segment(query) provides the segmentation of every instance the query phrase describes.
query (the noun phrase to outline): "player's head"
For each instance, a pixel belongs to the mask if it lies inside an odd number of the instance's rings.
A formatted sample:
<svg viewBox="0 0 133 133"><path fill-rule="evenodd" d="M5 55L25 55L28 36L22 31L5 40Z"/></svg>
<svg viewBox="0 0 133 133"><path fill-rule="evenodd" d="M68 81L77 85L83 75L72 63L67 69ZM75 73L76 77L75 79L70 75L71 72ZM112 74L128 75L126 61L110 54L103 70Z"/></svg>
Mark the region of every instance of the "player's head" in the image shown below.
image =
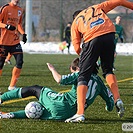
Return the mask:
<svg viewBox="0 0 133 133"><path fill-rule="evenodd" d="M70 27L72 23L70 21L69 23L68 21L67 26Z"/></svg>
<svg viewBox="0 0 133 133"><path fill-rule="evenodd" d="M74 12L73 17L73 21L76 17L76 16L83 10L78 10Z"/></svg>
<svg viewBox="0 0 133 133"><path fill-rule="evenodd" d="M16 6L17 4L18 6L19 1L20 0L11 0L11 3Z"/></svg>
<svg viewBox="0 0 133 133"><path fill-rule="evenodd" d="M79 71L79 58L75 58L71 63L69 68L71 72Z"/></svg>
<svg viewBox="0 0 133 133"><path fill-rule="evenodd" d="M121 16L117 16L115 20L117 25L118 24L119 24L121 20Z"/></svg>
<svg viewBox="0 0 133 133"><path fill-rule="evenodd" d="M80 70L79 65L79 58L75 58L71 63L69 67L69 68L71 72L75 72ZM98 66L96 63L93 71L93 74L97 74L98 72L99 67Z"/></svg>

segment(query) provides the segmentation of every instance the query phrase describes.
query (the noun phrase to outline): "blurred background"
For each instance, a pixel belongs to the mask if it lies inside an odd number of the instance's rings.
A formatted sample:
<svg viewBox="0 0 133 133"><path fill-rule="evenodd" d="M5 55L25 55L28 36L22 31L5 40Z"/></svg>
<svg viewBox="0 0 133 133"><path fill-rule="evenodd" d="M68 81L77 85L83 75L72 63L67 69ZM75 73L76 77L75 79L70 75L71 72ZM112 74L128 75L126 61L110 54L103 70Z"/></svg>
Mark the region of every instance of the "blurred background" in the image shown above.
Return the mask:
<svg viewBox="0 0 133 133"><path fill-rule="evenodd" d="M73 14L75 10L82 9L86 8L91 5L100 3L106 0L61 0L32 0L32 42L39 42L58 41L62 41L63 37L63 33L64 29L68 22L72 22L72 14ZM122 17L121 24L123 26L124 30L124 41L125 43L129 43L133 42L133 11L131 10L120 6L116 8L107 14L111 19L114 23L115 21L115 17L119 15ZM26 0L20 0L20 6L26 11ZM0 7L5 4L9 3L11 1L9 0L0 0ZM23 27L25 28L25 12L23 18L24 16ZM133 0L128 0L131 1L133 2Z"/></svg>

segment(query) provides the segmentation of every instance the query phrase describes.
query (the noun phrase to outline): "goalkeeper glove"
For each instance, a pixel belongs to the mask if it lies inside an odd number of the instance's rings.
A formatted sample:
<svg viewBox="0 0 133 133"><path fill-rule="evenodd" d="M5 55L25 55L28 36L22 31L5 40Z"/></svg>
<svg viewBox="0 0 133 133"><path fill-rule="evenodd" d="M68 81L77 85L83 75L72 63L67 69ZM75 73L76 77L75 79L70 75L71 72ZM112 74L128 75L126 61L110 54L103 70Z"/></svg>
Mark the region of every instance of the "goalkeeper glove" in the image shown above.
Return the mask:
<svg viewBox="0 0 133 133"><path fill-rule="evenodd" d="M23 39L22 40L24 43L24 45L27 41L27 34L23 34Z"/></svg>
<svg viewBox="0 0 133 133"><path fill-rule="evenodd" d="M4 27L7 29L12 31L16 29L16 27L11 25L8 25L8 24Z"/></svg>

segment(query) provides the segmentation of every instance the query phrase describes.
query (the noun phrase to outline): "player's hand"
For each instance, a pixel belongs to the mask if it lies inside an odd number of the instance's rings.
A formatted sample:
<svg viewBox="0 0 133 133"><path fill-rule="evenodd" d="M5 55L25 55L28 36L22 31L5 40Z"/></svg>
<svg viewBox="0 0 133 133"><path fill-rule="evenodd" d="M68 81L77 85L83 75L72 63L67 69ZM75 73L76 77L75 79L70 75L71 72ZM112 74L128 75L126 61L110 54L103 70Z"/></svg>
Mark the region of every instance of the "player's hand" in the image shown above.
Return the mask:
<svg viewBox="0 0 133 133"><path fill-rule="evenodd" d="M50 71L51 71L55 69L52 64L48 63L46 63Z"/></svg>
<svg viewBox="0 0 133 133"><path fill-rule="evenodd" d="M9 30L13 31L17 28L15 26L9 25L7 24L5 28Z"/></svg>
<svg viewBox="0 0 133 133"><path fill-rule="evenodd" d="M22 40L24 43L24 45L27 41L27 34L23 34L23 39Z"/></svg>

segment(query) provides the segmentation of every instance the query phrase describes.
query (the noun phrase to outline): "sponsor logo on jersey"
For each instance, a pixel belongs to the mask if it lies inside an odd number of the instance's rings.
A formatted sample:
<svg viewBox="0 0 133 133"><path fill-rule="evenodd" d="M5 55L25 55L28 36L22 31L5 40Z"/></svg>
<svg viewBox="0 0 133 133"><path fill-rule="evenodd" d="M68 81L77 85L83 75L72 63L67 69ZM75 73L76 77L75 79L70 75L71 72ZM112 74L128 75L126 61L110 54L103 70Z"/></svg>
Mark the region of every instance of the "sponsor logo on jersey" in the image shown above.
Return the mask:
<svg viewBox="0 0 133 133"><path fill-rule="evenodd" d="M22 13L19 9L18 12L18 17L21 16Z"/></svg>
<svg viewBox="0 0 133 133"><path fill-rule="evenodd" d="M63 93L60 93L48 92L48 96L55 98L56 97L62 97L63 95Z"/></svg>
<svg viewBox="0 0 133 133"><path fill-rule="evenodd" d="M96 26L104 23L104 20L101 18L99 18L99 19L95 21L90 24L90 28L92 28Z"/></svg>

